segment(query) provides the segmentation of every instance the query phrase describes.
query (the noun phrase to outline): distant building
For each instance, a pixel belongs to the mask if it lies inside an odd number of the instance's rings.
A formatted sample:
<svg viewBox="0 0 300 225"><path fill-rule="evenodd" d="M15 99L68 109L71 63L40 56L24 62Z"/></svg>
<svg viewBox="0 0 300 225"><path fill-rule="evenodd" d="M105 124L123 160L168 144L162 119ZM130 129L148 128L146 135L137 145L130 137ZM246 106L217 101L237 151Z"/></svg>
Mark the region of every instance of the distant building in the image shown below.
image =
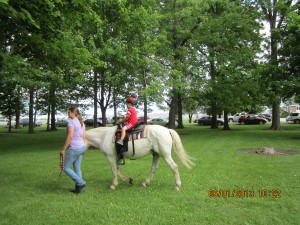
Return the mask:
<svg viewBox="0 0 300 225"><path fill-rule="evenodd" d="M291 104L293 105L288 105L287 107L287 111L290 113L300 112L300 105L298 104Z"/></svg>

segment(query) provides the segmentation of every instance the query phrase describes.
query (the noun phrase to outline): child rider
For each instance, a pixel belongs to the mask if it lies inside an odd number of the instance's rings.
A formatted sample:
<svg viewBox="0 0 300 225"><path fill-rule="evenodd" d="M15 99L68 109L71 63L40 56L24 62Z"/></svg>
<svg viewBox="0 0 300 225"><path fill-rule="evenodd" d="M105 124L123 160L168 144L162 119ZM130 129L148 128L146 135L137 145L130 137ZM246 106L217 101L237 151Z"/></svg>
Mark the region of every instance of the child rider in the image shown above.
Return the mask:
<svg viewBox="0 0 300 225"><path fill-rule="evenodd" d="M118 144L123 145L123 141L125 137L126 131L127 130L132 129L138 122L136 109L134 108L134 104L135 106L137 100L135 98L131 97L129 97L126 101L127 106L128 110L126 116L127 117L123 119L119 119L120 124L121 123L128 122L122 129L121 137L117 142Z"/></svg>

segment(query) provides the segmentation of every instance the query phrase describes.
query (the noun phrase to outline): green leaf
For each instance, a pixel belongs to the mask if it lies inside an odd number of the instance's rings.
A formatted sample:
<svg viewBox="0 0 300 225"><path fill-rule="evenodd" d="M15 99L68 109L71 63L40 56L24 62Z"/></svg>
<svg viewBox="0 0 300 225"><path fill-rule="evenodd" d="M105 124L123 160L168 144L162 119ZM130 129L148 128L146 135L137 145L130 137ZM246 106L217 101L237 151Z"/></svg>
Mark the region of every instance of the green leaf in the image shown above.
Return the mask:
<svg viewBox="0 0 300 225"><path fill-rule="evenodd" d="M40 29L40 25L33 19L31 14L27 10L22 8L21 11L23 12L22 15L23 13L23 18L26 19L28 19L31 23L31 24L35 26L35 27Z"/></svg>
<svg viewBox="0 0 300 225"><path fill-rule="evenodd" d="M8 0L0 0L0 3L8 4Z"/></svg>

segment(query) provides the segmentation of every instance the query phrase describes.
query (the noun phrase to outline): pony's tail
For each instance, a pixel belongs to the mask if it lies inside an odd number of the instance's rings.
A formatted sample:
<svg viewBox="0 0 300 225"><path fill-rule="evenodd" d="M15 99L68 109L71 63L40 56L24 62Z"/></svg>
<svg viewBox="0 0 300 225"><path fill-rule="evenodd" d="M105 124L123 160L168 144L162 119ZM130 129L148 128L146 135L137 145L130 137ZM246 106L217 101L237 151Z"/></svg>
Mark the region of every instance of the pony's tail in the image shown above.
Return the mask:
<svg viewBox="0 0 300 225"><path fill-rule="evenodd" d="M185 167L190 168L194 165L193 160L193 158L187 154L183 146L180 138L178 134L175 130L171 129L169 129L169 131L171 135L173 142L173 147L178 157Z"/></svg>

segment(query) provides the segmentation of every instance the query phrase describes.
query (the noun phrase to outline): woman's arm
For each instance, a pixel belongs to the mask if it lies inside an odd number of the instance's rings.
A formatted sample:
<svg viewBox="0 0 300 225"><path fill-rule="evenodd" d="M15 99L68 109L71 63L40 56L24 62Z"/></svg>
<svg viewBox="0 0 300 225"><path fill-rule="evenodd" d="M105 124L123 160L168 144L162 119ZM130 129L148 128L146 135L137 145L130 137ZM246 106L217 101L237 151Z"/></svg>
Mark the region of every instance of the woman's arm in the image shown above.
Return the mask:
<svg viewBox="0 0 300 225"><path fill-rule="evenodd" d="M82 136L82 140L83 138L84 143L86 143L86 131L84 129Z"/></svg>
<svg viewBox="0 0 300 225"><path fill-rule="evenodd" d="M68 126L68 135L66 139L65 143L62 149L61 148L61 152L62 152L66 151L71 142L72 138L73 140L74 132L74 127L70 126Z"/></svg>

